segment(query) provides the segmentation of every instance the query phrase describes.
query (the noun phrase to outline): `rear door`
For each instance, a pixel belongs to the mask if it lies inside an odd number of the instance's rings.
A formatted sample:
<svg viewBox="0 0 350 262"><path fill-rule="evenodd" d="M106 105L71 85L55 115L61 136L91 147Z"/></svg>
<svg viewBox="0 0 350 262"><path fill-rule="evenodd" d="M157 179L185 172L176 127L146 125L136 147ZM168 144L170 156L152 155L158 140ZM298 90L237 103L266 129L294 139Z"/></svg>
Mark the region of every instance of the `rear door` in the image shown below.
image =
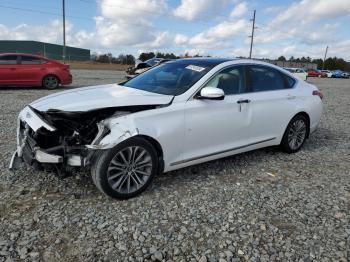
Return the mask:
<svg viewBox="0 0 350 262"><path fill-rule="evenodd" d="M46 72L45 61L37 57L31 56L20 56L19 64L20 70L20 74L21 82L26 85L36 85L41 84L42 79Z"/></svg>
<svg viewBox="0 0 350 262"><path fill-rule="evenodd" d="M263 65L247 65L247 88L246 90L247 96L250 100L249 106L252 114L252 119L250 131L251 136L254 141L262 141L273 140L283 135L285 129L292 117L295 111L297 100L297 95L296 91L293 87L296 83L295 79L286 75L277 69Z"/></svg>
<svg viewBox="0 0 350 262"><path fill-rule="evenodd" d="M3 85L15 85L20 83L20 78L18 69L18 56L16 55L2 55L4 56L0 56L0 84Z"/></svg>

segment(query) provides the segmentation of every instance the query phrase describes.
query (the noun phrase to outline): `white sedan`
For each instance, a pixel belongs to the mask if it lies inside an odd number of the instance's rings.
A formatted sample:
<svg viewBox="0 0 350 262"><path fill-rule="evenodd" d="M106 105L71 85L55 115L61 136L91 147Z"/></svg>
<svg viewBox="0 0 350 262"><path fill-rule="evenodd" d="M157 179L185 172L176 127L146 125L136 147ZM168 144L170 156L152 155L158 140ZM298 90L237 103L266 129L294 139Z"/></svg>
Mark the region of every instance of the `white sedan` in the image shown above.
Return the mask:
<svg viewBox="0 0 350 262"><path fill-rule="evenodd" d="M285 69L301 79L302 80L306 81L308 76L308 74L304 69L300 68L285 68Z"/></svg>
<svg viewBox="0 0 350 262"><path fill-rule="evenodd" d="M17 149L11 160L10 168L15 169L22 160L39 170L43 169L54 171L63 176L77 168L90 167L93 180L99 190L113 198L126 199L137 195L146 189L155 175L212 160L264 147L280 145L283 150L289 153L297 152L317 126L322 114L322 94L315 86L303 81L284 70L273 65L253 60L206 58L172 60L123 83L82 88L56 93L40 99L25 107L19 114L17 134Z"/></svg>

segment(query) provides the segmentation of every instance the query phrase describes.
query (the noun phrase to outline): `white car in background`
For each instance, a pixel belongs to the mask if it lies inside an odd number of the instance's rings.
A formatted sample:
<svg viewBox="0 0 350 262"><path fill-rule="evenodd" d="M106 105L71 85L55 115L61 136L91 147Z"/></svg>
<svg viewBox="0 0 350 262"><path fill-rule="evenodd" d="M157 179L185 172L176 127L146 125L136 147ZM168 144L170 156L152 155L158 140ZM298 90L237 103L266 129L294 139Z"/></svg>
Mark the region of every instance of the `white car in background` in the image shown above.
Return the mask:
<svg viewBox="0 0 350 262"><path fill-rule="evenodd" d="M45 169L64 174L72 170L87 167L91 170L92 178L98 189L109 197L125 199L138 195L148 187L155 175L193 165L240 153L265 147L279 145L285 152L294 153L301 149L306 139L317 127L322 114L322 94L315 86L276 66L259 61L238 59L197 58L171 61L153 68L123 83L80 88L50 95L33 102L21 111L18 118L17 137L17 148L11 160L10 169L16 168L21 160L38 169Z"/></svg>
<svg viewBox="0 0 350 262"><path fill-rule="evenodd" d="M331 78L333 74L332 73L330 70L321 70L322 73L326 73L327 78Z"/></svg>
<svg viewBox="0 0 350 262"><path fill-rule="evenodd" d="M304 69L300 68L283 68L285 69L293 74L302 80L306 81L308 76L307 72Z"/></svg>

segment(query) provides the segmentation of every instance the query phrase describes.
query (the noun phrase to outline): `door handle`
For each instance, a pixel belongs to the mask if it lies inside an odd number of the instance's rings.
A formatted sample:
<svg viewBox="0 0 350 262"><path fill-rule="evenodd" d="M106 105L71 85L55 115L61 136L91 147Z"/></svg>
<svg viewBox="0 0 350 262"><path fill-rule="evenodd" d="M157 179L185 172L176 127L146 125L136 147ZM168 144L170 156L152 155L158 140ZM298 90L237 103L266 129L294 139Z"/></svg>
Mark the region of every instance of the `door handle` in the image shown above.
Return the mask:
<svg viewBox="0 0 350 262"><path fill-rule="evenodd" d="M292 95L287 95L287 99L290 100L295 99L297 97Z"/></svg>
<svg viewBox="0 0 350 262"><path fill-rule="evenodd" d="M242 108L242 104L245 103L250 103L251 100L247 99L240 99L236 102L239 104L239 112L241 112Z"/></svg>
<svg viewBox="0 0 350 262"><path fill-rule="evenodd" d="M248 99L240 99L236 102L239 104L245 103L249 103L252 101Z"/></svg>
<svg viewBox="0 0 350 262"><path fill-rule="evenodd" d="M10 70L16 70L16 68L10 68Z"/></svg>

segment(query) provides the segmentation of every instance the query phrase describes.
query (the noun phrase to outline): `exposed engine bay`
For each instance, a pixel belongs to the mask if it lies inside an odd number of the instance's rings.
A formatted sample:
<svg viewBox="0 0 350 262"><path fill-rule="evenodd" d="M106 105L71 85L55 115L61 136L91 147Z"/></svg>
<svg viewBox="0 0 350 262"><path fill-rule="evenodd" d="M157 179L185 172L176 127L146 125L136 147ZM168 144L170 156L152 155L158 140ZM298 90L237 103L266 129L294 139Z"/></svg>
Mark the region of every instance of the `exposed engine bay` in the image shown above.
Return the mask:
<svg viewBox="0 0 350 262"><path fill-rule="evenodd" d="M106 120L115 118L132 113L153 109L159 107L159 105L138 105L134 106L127 106L103 108L79 112L74 112L52 109L42 112L30 106L26 106L25 116L26 120L20 115L18 122L17 138L18 148L11 162L15 169L18 162L24 161L38 170L44 170L55 171L59 175L63 177L69 175L74 168L87 166L96 151L92 147L100 142L99 141L110 132L109 128L104 124ZM41 125L37 127L33 120L42 121Z"/></svg>

